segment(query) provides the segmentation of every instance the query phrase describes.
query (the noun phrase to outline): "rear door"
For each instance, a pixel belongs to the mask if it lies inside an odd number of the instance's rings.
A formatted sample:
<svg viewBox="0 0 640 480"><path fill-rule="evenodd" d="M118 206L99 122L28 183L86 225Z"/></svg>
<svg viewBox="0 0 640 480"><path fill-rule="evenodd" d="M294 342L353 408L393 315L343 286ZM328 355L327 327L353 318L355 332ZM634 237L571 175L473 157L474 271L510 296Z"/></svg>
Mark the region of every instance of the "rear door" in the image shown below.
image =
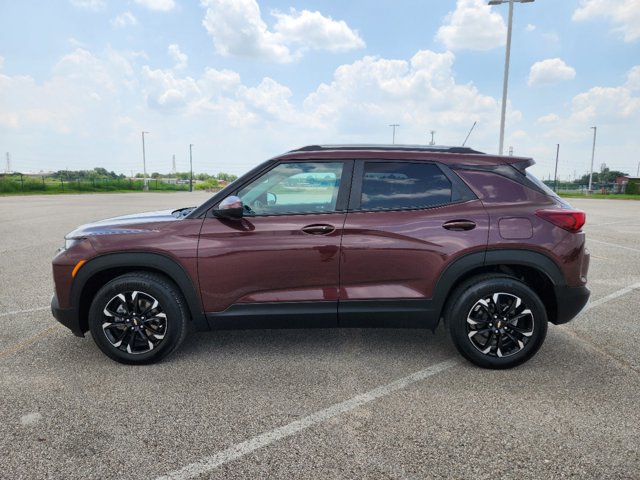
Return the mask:
<svg viewBox="0 0 640 480"><path fill-rule="evenodd" d="M425 326L425 322L438 320L426 318L431 310L435 284L446 266L453 260L468 253L485 250L488 236L488 217L481 203L461 180L444 165L422 161L374 160L357 162L354 171L354 184L343 234L340 267L339 322L341 326L356 326L362 323L398 326Z"/></svg>

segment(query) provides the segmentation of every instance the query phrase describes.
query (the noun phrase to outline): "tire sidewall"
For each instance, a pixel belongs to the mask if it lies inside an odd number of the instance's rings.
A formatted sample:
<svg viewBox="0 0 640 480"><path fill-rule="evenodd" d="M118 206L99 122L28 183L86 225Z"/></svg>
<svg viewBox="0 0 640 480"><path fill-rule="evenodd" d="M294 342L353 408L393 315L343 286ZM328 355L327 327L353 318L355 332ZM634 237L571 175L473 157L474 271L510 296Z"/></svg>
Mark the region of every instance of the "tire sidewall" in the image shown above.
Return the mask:
<svg viewBox="0 0 640 480"><path fill-rule="evenodd" d="M159 276L142 274L128 274L110 281L101 288L93 299L89 312L89 325L92 336L96 344L107 356L121 363L132 364L146 364L158 361L166 356L176 349L184 337L186 329L186 319L184 306L176 289ZM120 293L130 292L131 291L138 291L149 294L157 300L166 316L166 331L165 336L158 346L148 352L137 354L130 354L113 346L106 336L102 328L102 324L104 320L103 310L109 301Z"/></svg>
<svg viewBox="0 0 640 480"><path fill-rule="evenodd" d="M547 330L547 315L544 305L536 293L525 284L513 278L505 276L498 276L491 278L480 279L476 282L472 281L468 282L455 292L455 297L451 303L447 317L450 335L455 346L462 355L473 363L481 367L498 369L511 368L526 362L538 351L545 339ZM477 301L495 293L505 293L519 296L532 313L534 321L534 332L523 349L515 354L505 357L495 357L484 354L476 348L468 337L467 322L467 316Z"/></svg>

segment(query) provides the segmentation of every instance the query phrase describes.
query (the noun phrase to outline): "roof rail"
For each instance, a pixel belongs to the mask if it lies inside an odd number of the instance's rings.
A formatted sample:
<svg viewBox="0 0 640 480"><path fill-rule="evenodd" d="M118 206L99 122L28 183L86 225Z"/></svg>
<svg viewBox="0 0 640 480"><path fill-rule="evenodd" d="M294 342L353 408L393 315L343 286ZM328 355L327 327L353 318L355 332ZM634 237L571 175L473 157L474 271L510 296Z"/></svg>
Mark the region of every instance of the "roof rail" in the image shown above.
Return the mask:
<svg viewBox="0 0 640 480"><path fill-rule="evenodd" d="M484 154L484 152L474 150L468 147L454 146L417 145L381 144L341 144L339 145L310 145L293 150L288 153L333 150L369 150L392 151L418 151L444 153L469 154Z"/></svg>

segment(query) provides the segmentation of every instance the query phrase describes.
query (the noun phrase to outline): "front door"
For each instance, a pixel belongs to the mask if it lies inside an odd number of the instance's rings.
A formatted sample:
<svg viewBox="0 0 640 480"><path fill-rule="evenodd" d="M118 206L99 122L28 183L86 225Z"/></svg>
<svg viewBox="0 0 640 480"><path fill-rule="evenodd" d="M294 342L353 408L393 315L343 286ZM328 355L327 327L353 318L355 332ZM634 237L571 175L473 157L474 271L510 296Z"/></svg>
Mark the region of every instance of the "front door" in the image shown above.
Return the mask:
<svg viewBox="0 0 640 480"><path fill-rule="evenodd" d="M351 162L334 161L292 161L276 163L271 169L244 185L240 185L235 193L242 199L245 209L244 218L237 220L227 220L207 216L201 231L198 252L198 271L203 304L212 328L264 327L269 326L288 327L337 326L337 309L340 243L346 212L346 191L345 171Z"/></svg>

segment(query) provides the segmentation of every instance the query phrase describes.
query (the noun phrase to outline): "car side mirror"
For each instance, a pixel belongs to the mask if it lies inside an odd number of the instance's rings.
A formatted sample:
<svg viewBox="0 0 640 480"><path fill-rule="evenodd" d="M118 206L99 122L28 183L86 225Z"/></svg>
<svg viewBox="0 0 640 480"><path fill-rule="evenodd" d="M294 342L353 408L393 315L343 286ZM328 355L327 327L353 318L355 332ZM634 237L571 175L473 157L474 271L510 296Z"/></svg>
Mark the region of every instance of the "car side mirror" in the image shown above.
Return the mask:
<svg viewBox="0 0 640 480"><path fill-rule="evenodd" d="M219 218L232 219L239 219L243 217L244 208L242 200L236 196L228 196L219 203L217 209L213 209L212 212L213 215Z"/></svg>

